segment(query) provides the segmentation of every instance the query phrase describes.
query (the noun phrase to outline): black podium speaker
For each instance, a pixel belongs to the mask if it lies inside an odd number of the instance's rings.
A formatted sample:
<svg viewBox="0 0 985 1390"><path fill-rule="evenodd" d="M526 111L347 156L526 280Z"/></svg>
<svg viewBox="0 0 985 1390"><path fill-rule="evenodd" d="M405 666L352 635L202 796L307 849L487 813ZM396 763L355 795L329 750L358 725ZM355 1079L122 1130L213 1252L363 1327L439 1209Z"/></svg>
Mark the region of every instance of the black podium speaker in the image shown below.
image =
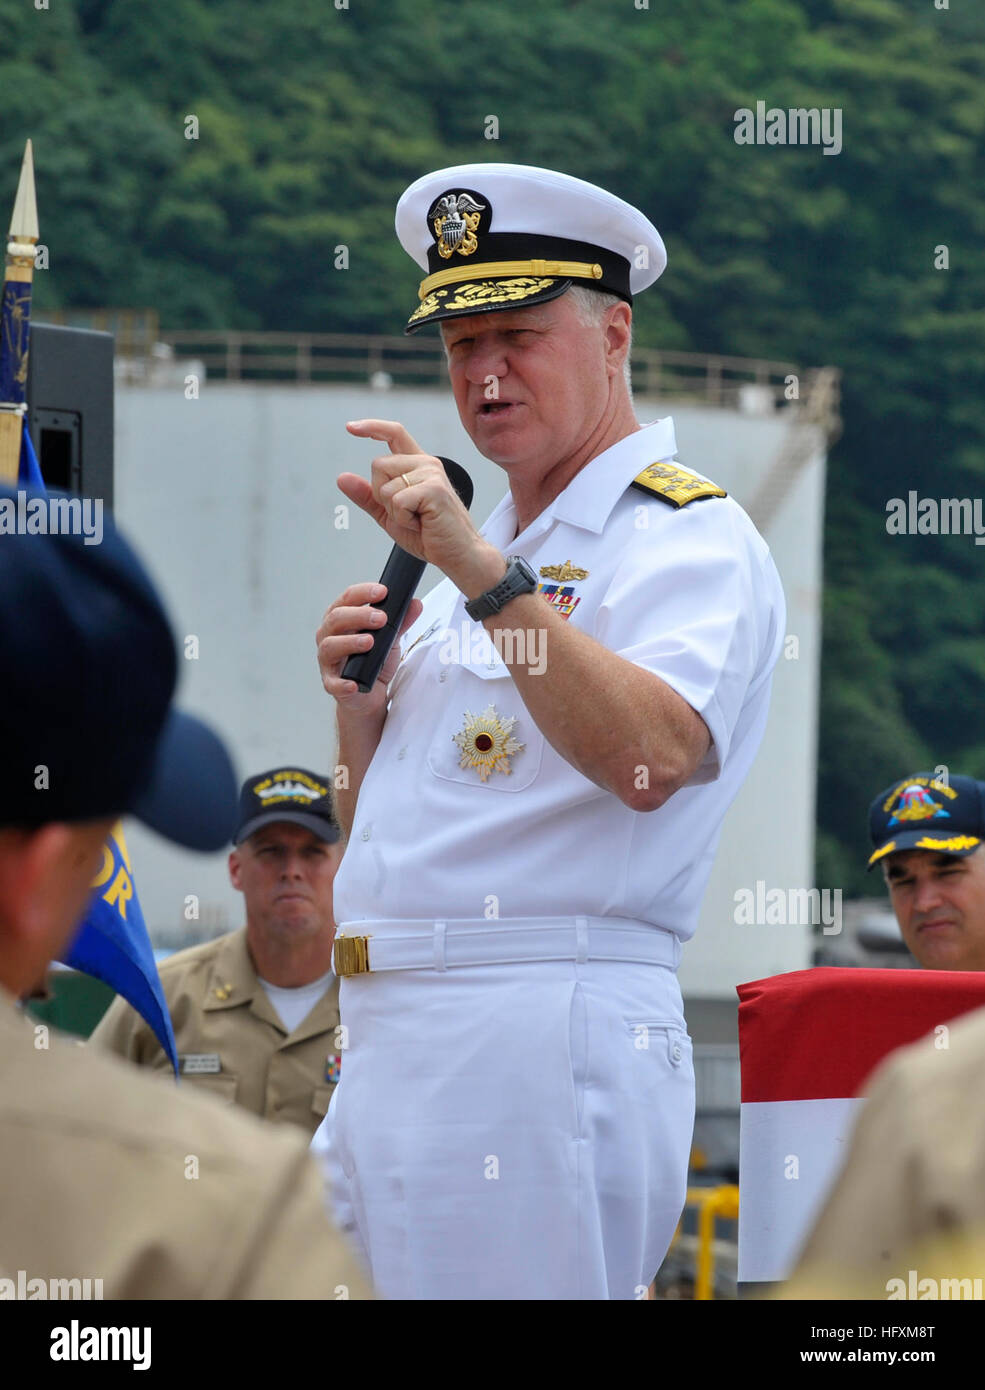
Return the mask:
<svg viewBox="0 0 985 1390"><path fill-rule="evenodd" d="M47 487L100 499L111 513L113 505L113 442L114 438L113 377L114 338L110 333L34 322L30 331L27 391L28 423L44 481Z"/></svg>

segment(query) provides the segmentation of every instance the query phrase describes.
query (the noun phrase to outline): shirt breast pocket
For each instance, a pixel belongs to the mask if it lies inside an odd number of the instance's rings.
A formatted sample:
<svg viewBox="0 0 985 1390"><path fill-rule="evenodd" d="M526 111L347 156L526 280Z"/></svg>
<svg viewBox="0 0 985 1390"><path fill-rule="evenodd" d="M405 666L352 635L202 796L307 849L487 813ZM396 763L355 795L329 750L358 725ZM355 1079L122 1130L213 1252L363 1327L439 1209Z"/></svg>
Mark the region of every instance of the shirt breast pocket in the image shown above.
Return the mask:
<svg viewBox="0 0 985 1390"><path fill-rule="evenodd" d="M441 641L442 629L438 621L434 621L423 630L421 634L407 645L387 688L387 700L390 705L399 698L404 687L411 685L420 674L432 652L435 645Z"/></svg>
<svg viewBox="0 0 985 1390"><path fill-rule="evenodd" d="M221 1103L231 1105L235 1103L237 1098L237 1078L227 1073L217 1074L190 1074L181 1074L181 1084L187 1087L189 1092L196 1092L213 1096Z"/></svg>
<svg viewBox="0 0 985 1390"><path fill-rule="evenodd" d="M428 768L436 778L484 790L518 792L532 785L540 770L545 739L527 710L512 679L508 666L500 658L468 665L448 663L447 693L427 753Z"/></svg>
<svg viewBox="0 0 985 1390"><path fill-rule="evenodd" d="M311 1108L312 1114L320 1119L324 1117L327 1112L330 1101L335 1089L335 1084L316 1087L312 1095Z"/></svg>

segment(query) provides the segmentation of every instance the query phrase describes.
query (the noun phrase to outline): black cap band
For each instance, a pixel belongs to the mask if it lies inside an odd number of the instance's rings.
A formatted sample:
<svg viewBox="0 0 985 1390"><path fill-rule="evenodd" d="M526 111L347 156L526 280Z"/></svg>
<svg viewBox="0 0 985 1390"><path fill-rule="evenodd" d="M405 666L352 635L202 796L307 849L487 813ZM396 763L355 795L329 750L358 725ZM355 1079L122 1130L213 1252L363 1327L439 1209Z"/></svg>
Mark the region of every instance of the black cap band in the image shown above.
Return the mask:
<svg viewBox="0 0 985 1390"><path fill-rule="evenodd" d="M630 288L630 264L624 257L596 245L564 238L510 233L489 233L482 238L480 250L473 259L463 259L457 256L450 260L442 258L436 243L428 248L429 275L455 269L462 281L490 278L484 273L484 265L500 262L521 262L530 260L569 261L596 264L601 268L601 276L585 279L583 283L597 289L616 294L632 304Z"/></svg>

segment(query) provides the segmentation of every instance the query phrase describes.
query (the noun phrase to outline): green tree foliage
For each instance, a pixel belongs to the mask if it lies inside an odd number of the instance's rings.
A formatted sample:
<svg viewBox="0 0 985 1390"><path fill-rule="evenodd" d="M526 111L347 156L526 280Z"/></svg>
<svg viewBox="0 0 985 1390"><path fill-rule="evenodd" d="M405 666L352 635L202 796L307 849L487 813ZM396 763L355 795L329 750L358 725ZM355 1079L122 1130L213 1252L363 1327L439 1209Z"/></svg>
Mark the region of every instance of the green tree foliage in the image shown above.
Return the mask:
<svg viewBox="0 0 985 1390"><path fill-rule="evenodd" d="M23 0L0 0L0 80L5 116L0 132L0 206L11 196L24 134L34 135L43 230L53 258L36 291L38 305L156 306L164 326L395 332L412 306L418 276L391 234L394 202L410 179L443 164L497 160L542 164L602 183L651 213L669 245L669 274L636 307L639 342L841 367L845 431L829 462L819 800L818 881L863 891L864 807L878 788L921 763L985 776L985 735L978 723L983 676L981 551L968 537L888 537L885 506L892 496L981 496L985 471L985 350L980 313L985 290L985 13L962 0L940 10L929 0L648 0L434 0L290 0L176 0L153 6L118 0L62 0L39 12ZM839 108L843 150L735 144L734 111L766 106ZM336 246L349 247L349 270L334 268ZM934 267L937 247L948 247L949 269ZM487 116L499 120L498 140L485 139Z"/></svg>

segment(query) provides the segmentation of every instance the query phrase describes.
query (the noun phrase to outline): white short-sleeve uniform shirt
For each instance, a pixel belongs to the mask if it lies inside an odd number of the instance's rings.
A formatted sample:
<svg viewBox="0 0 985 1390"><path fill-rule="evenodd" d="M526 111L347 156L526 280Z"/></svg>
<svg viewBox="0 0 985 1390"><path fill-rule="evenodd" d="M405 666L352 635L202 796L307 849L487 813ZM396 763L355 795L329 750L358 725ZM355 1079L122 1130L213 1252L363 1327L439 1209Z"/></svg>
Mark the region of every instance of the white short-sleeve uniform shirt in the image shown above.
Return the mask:
<svg viewBox="0 0 985 1390"><path fill-rule="evenodd" d="M593 459L519 536L515 508L508 492L480 530L504 554L521 554L535 570L570 563L587 577L560 585L570 609L566 620L627 661L651 672L681 695L705 720L713 742L691 780L655 812L636 812L566 763L541 733L484 628L464 612L465 596L446 578L425 597L423 613L402 640L403 656L389 688L389 710L380 742L360 788L350 839L334 885L335 914L341 929L382 919L422 920L573 916L625 918L667 929L686 939L693 933L724 816L755 756L766 723L771 676L784 636L785 607L781 584L767 546L739 505L730 497L697 499L679 508L629 486L640 470L677 453L671 418L643 427ZM521 749L484 779L454 737L489 706ZM539 670L538 652L530 644L526 664ZM552 680L549 649L541 680Z"/></svg>

